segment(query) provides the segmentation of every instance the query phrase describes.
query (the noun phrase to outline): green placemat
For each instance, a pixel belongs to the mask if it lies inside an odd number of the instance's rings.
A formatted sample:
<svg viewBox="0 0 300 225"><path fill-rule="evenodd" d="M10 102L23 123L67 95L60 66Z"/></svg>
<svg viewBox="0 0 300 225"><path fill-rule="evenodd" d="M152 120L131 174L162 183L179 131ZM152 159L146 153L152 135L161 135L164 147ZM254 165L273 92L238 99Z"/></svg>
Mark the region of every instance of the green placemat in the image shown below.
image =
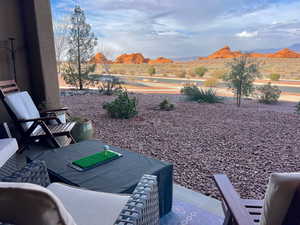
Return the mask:
<svg viewBox="0 0 300 225"><path fill-rule="evenodd" d="M72 164L73 164L83 169L85 169L101 164L105 163L112 160L120 157L121 155L121 154L108 150L106 150L101 152L85 157L80 159L72 162Z"/></svg>

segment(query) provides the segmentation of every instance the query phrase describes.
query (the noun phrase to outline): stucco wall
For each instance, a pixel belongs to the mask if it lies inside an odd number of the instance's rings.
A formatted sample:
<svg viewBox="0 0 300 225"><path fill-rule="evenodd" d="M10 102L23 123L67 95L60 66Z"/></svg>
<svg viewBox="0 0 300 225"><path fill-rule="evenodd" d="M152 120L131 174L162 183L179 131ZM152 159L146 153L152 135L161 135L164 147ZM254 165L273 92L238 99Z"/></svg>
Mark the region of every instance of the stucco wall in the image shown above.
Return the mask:
<svg viewBox="0 0 300 225"><path fill-rule="evenodd" d="M29 69L27 65L26 57L25 44L23 36L22 19L20 12L20 6L18 0L11 0L9 1L0 1L0 40L1 44L0 53L0 80L13 79L13 75L12 71L11 64L9 57L10 56L8 51L2 47L8 46L6 42L10 36L16 38L16 45L17 51L16 58L17 70L19 85L22 89L26 90L30 90L29 73ZM3 105L1 104L1 108L0 115L1 121L8 119Z"/></svg>
<svg viewBox="0 0 300 225"><path fill-rule="evenodd" d="M28 90L37 104L45 100L51 108L59 105L58 86L53 36L51 12L49 0L10 0L8 1L0 1L0 46L4 46L9 37L16 38L16 58L17 80L18 86L23 90ZM13 74L11 64L10 56L7 50L0 48L0 80L13 79ZM0 122L5 121L9 119L2 104L0 106Z"/></svg>

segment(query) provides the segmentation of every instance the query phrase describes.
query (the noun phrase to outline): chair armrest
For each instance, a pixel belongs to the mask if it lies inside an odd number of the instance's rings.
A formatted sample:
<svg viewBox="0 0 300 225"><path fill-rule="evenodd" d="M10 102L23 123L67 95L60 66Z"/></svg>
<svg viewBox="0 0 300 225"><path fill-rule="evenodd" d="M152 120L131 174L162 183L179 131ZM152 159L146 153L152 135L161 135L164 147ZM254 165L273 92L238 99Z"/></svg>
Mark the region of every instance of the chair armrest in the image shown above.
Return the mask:
<svg viewBox="0 0 300 225"><path fill-rule="evenodd" d="M57 117L53 116L49 117L42 117L38 118L26 119L19 120L16 122L23 123L28 122L43 121L55 120L59 120L60 121Z"/></svg>
<svg viewBox="0 0 300 225"><path fill-rule="evenodd" d="M40 185L44 187L47 187L50 183L49 175L48 174L47 167L44 161L33 161L21 169L8 176L1 179L2 182L11 182L26 183L30 183Z"/></svg>
<svg viewBox="0 0 300 225"><path fill-rule="evenodd" d="M61 107L63 108L51 109L45 110L41 110L40 113L51 113L55 112L68 111L69 110L68 107Z"/></svg>
<svg viewBox="0 0 300 225"><path fill-rule="evenodd" d="M214 179L218 188L222 195L225 202L233 217L238 225L253 225L254 223L247 211L245 207L242 203L241 199L239 195L235 190L233 186L227 176L222 174L216 174L215 176L214 174Z"/></svg>
<svg viewBox="0 0 300 225"><path fill-rule="evenodd" d="M119 225L123 224L130 225L145 225L143 224L159 225L159 204L158 189L157 180L156 176L150 175L144 175L141 179L130 198L120 214L119 217L115 223L115 225Z"/></svg>

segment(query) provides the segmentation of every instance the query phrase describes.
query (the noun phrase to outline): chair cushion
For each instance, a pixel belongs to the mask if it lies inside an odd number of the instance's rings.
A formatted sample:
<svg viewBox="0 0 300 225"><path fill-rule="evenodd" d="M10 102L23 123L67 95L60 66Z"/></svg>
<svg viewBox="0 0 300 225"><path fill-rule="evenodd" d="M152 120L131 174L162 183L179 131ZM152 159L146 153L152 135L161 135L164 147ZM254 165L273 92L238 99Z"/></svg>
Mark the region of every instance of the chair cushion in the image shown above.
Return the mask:
<svg viewBox="0 0 300 225"><path fill-rule="evenodd" d="M4 139L0 139L0 168L6 163L8 159L12 157L17 151L18 149L18 145L16 139L12 138L6 138Z"/></svg>
<svg viewBox="0 0 300 225"><path fill-rule="evenodd" d="M0 182L0 221L6 223L12 224L33 225L76 225L73 219L61 202L52 192L38 185L26 183L8 183Z"/></svg>
<svg viewBox="0 0 300 225"><path fill-rule="evenodd" d="M18 92L7 95L4 99L7 104L13 112L18 119L28 119L39 118L40 114L33 101L31 97L28 93L29 92L23 91L25 92ZM28 122L22 124L24 130L28 130L33 123L34 122Z"/></svg>
<svg viewBox="0 0 300 225"><path fill-rule="evenodd" d="M58 183L51 183L48 187L63 203L66 208L71 214L78 225L110 225L114 224L120 213L123 208L127 202L130 196L99 192L98 192L77 188L62 184Z"/></svg>
<svg viewBox="0 0 300 225"><path fill-rule="evenodd" d="M287 213L297 188L300 184L300 173L273 173L270 177L268 187L265 196L263 211L260 223L262 225L281 225Z"/></svg>

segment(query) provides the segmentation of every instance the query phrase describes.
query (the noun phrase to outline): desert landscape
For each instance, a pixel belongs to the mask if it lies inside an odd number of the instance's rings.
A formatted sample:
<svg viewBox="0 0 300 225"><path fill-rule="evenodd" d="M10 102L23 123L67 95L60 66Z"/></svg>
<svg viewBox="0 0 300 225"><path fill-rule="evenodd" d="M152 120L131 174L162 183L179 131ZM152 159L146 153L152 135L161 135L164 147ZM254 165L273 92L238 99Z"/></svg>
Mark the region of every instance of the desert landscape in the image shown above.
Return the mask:
<svg viewBox="0 0 300 225"><path fill-rule="evenodd" d="M91 62L97 64L97 72L101 73L103 68L103 64L110 64L111 73L114 74L141 75L148 75L148 71L150 67L154 66L156 70L156 75L164 76L189 77L195 77L194 70L197 67L202 66L208 69L206 76L216 76L227 71L226 63L230 62L233 58L245 55L256 59L261 65L261 72L264 78L273 73L277 73L281 75L281 79L293 79L297 80L300 79L300 53L291 50L286 48L273 53L264 54L262 53L243 53L239 51L231 51L230 46L225 46L225 47L217 51L206 57L199 57L197 60L181 62L182 61L176 61L162 57L158 57L157 59L150 59L146 58L140 53L124 54L117 57L114 61L106 58L102 53L98 53L92 58Z"/></svg>
<svg viewBox="0 0 300 225"><path fill-rule="evenodd" d="M187 83L194 83L199 86L218 89L218 94L225 96L233 96L232 92L222 80L222 76L229 71L228 65L234 58L246 55L259 63L259 68L261 75L259 79L255 81L255 85L258 86L271 82L275 85L279 86L282 92L280 99L291 101L300 101L300 53L287 49L283 49L273 53L243 53L239 51L232 51L227 45L225 47L217 51L206 57L199 57L195 60L189 61L176 61L163 57L159 57L155 59L145 58L142 53L123 54L115 58L115 60L107 59L103 53L97 53L90 61L90 63L96 64L96 70L92 76L111 75L116 76L124 81L124 88L130 91L141 93L161 93L176 94L180 93L180 89ZM205 75L200 77L194 72L198 68L205 68ZM73 88L66 84L63 79L59 76L60 88ZM277 74L280 78L275 81L269 79L272 74ZM149 74L149 70L154 70L154 73Z"/></svg>

